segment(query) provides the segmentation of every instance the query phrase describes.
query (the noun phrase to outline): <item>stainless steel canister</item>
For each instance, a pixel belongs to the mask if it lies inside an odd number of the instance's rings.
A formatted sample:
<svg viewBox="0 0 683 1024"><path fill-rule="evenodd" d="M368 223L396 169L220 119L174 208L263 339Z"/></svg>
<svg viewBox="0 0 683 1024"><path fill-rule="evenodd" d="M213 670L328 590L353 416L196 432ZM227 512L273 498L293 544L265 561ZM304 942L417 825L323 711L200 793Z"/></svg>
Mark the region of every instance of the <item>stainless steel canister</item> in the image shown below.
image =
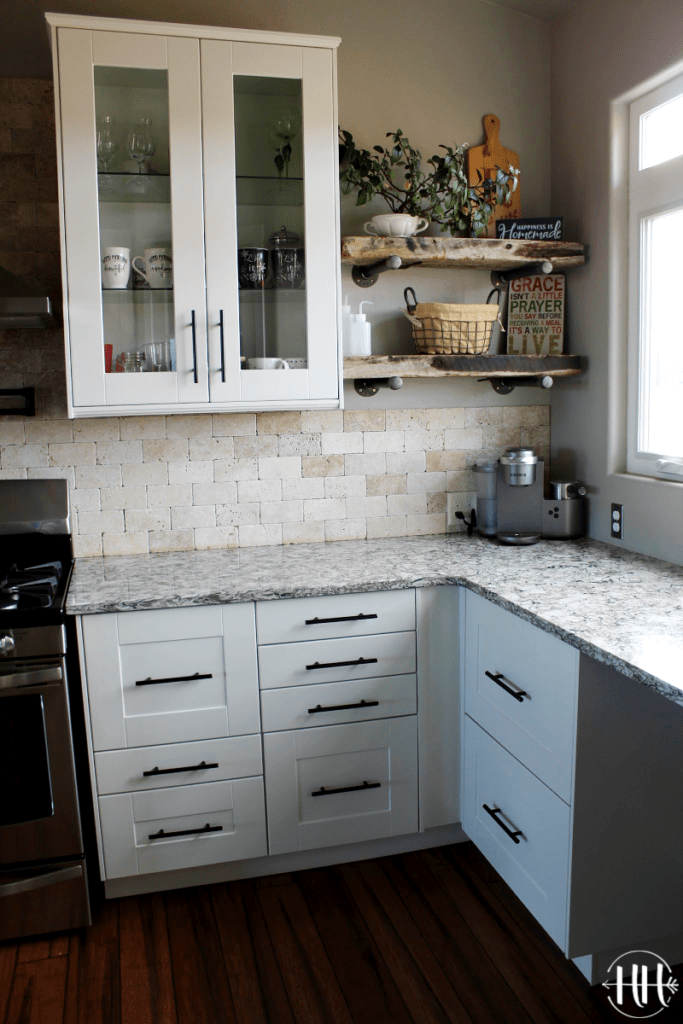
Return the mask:
<svg viewBox="0 0 683 1024"><path fill-rule="evenodd" d="M482 461L475 464L474 469L476 476L476 504L477 526L479 533L484 536L495 536L497 527L497 465L495 461Z"/></svg>
<svg viewBox="0 0 683 1024"><path fill-rule="evenodd" d="M532 448L521 448L509 447L500 459L500 463L503 468L504 482L510 486L529 486L535 483L538 457Z"/></svg>

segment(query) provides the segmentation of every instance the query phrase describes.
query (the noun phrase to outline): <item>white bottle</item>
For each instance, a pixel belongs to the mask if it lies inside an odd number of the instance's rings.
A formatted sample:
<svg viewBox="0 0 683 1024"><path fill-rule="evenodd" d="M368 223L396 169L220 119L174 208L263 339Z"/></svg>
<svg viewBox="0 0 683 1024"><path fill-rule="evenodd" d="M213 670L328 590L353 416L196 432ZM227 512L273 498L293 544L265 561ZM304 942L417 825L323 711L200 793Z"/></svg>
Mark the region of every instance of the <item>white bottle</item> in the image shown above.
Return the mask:
<svg viewBox="0 0 683 1024"><path fill-rule="evenodd" d="M352 325L354 317L351 312L351 307L348 301L348 295L344 297L344 303L341 308L342 316L341 322L342 338L342 348L344 356L352 356Z"/></svg>
<svg viewBox="0 0 683 1024"><path fill-rule="evenodd" d="M374 304L366 299L359 304L359 313L352 317L351 332L351 355L361 357L371 355L371 326L362 310L362 305Z"/></svg>

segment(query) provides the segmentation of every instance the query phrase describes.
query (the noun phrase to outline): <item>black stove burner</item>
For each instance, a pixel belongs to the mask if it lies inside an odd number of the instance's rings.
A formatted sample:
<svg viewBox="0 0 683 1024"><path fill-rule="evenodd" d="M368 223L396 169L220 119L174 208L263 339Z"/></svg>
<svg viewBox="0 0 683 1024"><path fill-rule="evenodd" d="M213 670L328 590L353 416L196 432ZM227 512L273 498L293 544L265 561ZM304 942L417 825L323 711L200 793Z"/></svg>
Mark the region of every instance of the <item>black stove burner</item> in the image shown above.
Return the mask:
<svg viewBox="0 0 683 1024"><path fill-rule="evenodd" d="M53 561L34 566L19 567L14 563L4 577L0 578L0 610L10 611L21 608L50 608L54 600L62 573L62 562Z"/></svg>

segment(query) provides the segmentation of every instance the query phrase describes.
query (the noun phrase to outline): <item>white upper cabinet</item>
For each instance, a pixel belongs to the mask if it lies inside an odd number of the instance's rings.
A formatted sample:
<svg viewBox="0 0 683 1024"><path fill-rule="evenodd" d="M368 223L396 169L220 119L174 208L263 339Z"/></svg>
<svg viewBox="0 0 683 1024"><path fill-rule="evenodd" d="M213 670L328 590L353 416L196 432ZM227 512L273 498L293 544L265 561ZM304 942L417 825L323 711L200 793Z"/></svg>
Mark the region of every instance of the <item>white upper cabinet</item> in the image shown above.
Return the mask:
<svg viewBox="0 0 683 1024"><path fill-rule="evenodd" d="M338 334L339 258L336 81L336 39L56 15L50 15L55 65L62 205L63 269L70 415L81 416L242 409L332 408L340 406Z"/></svg>

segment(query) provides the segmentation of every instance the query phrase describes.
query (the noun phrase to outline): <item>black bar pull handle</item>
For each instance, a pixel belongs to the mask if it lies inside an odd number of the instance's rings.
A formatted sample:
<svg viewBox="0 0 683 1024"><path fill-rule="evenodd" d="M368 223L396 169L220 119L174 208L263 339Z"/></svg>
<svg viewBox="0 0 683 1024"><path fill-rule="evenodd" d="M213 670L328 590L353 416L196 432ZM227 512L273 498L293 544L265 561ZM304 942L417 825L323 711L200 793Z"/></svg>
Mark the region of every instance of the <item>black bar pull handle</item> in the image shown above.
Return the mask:
<svg viewBox="0 0 683 1024"><path fill-rule="evenodd" d="M193 358L193 374L194 384L198 383L197 352L196 345L196 317L195 310L191 310L191 317L192 342Z"/></svg>
<svg viewBox="0 0 683 1024"><path fill-rule="evenodd" d="M307 671L312 670L331 668L353 666L377 663L378 659L374 658L365 659L362 657L356 660L336 662L332 663L323 663L315 662L314 664L305 666Z"/></svg>
<svg viewBox="0 0 683 1024"><path fill-rule="evenodd" d="M143 771L143 777L180 773L201 770L215 769L219 767L219 763L207 763L203 760L200 764L173 768L160 769L157 765L151 770Z"/></svg>
<svg viewBox="0 0 683 1024"><path fill-rule="evenodd" d="M154 678L148 677L143 680L139 680L135 682L135 686L140 686L164 684L180 682L201 680L214 678L212 673L202 674L198 672L190 676Z"/></svg>
<svg viewBox="0 0 683 1024"><path fill-rule="evenodd" d="M501 812L500 808L496 808L492 809L484 803L483 808L493 819L506 834L515 844L519 844L520 841L518 837L521 836L524 838L524 834L520 830L512 831L496 816Z"/></svg>
<svg viewBox="0 0 683 1024"><path fill-rule="evenodd" d="M225 362L224 339L224 312L222 308L219 313L219 331L220 345L221 367L220 371L221 373L221 381L225 383Z"/></svg>
<svg viewBox="0 0 683 1024"><path fill-rule="evenodd" d="M329 788L322 787L317 791L312 791L311 796L315 797L357 791L369 790L381 787L381 782L376 782L370 783L365 781L360 785L343 787Z"/></svg>
<svg viewBox="0 0 683 1024"><path fill-rule="evenodd" d="M166 832L163 828L156 833L149 835L149 840L154 840L179 836L204 834L222 831L224 826L211 826L208 822L205 826L199 829L192 829Z"/></svg>
<svg viewBox="0 0 683 1024"><path fill-rule="evenodd" d="M322 618L316 617L309 620L305 620L305 625L318 624L323 624L358 621L377 619L378 615L374 613L370 614L359 613L358 615L327 618Z"/></svg>
<svg viewBox="0 0 683 1024"><path fill-rule="evenodd" d="M525 690L513 690L502 680L505 678L502 673L492 673L488 671L485 671L485 675L518 701L523 702L524 697L529 697Z"/></svg>
<svg viewBox="0 0 683 1024"><path fill-rule="evenodd" d="M319 704L314 708L308 708L308 714L312 714L337 711L342 710L364 708L379 706L379 701L375 700L370 701L362 700L358 703L353 703L344 705L328 706L322 706Z"/></svg>

